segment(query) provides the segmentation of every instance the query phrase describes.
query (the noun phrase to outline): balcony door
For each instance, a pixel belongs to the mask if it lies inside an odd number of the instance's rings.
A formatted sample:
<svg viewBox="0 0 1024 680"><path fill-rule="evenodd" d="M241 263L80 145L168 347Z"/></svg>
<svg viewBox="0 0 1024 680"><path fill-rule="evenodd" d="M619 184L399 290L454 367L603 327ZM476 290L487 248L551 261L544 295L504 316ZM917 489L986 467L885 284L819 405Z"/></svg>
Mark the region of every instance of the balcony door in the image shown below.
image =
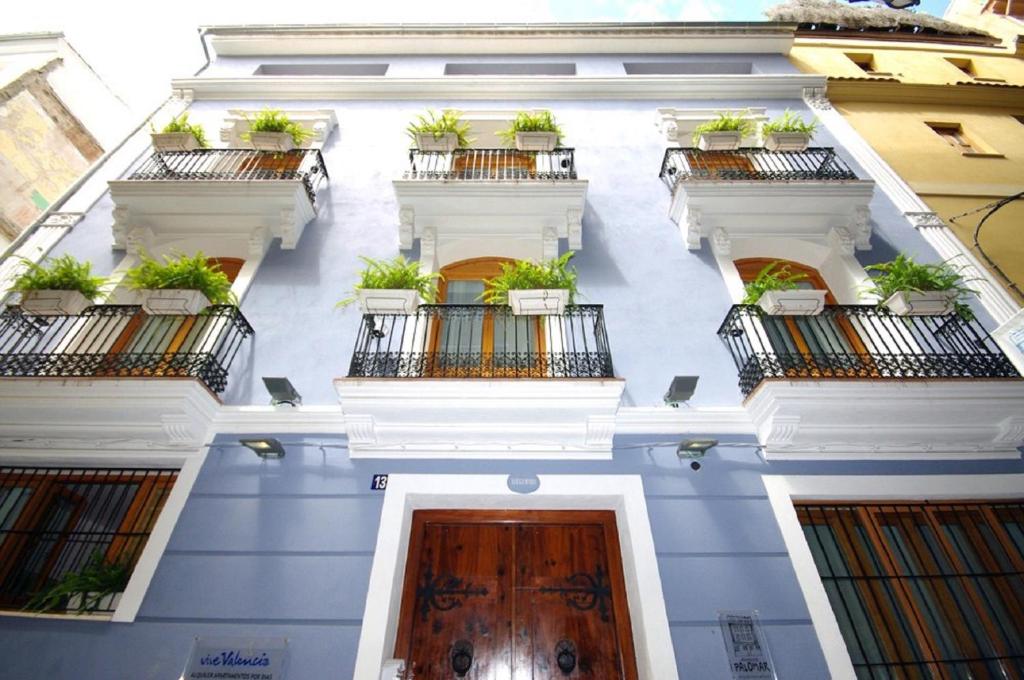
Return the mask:
<svg viewBox="0 0 1024 680"><path fill-rule="evenodd" d="M543 680L566 679L636 680L637 672L614 511L531 511L421 510L413 513L395 656L406 660L405 680Z"/></svg>
<svg viewBox="0 0 1024 680"><path fill-rule="evenodd" d="M851 321L843 316L831 314L827 308L823 314L808 316L764 316L761 320L768 343L776 355L769 360L778 361L788 377L873 377L878 375L868 351ZM796 283L799 288L825 290L825 304L834 308L837 304L836 298L817 269L796 262L769 258L748 258L733 261L744 284L753 281L764 268L775 262L787 267L794 274L804 274L806 278Z"/></svg>
<svg viewBox="0 0 1024 680"><path fill-rule="evenodd" d="M439 284L438 302L446 306L438 309L432 328L427 374L432 376L455 377L544 377L544 345L540 317L514 316L508 307L482 304L482 296L487 288L485 281L501 274L501 264L515 262L507 258L490 257L465 260L449 264L441 269L442 279Z"/></svg>

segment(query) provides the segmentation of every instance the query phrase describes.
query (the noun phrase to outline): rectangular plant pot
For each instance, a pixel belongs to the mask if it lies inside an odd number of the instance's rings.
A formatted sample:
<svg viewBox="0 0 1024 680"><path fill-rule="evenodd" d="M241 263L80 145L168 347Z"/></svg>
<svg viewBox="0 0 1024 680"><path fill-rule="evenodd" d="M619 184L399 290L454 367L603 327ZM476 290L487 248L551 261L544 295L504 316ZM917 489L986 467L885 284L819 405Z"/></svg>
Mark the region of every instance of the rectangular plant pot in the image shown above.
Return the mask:
<svg viewBox="0 0 1024 680"><path fill-rule="evenodd" d="M79 613L83 605L83 599L87 596L86 602L91 605L95 603L95 610L86 610L81 613L87 613L92 612L100 614L106 614L111 613L116 609L119 604L123 594L121 591L114 593L109 593L100 597L97 603L94 598L98 593L75 594L69 597L66 608L67 612L72 613Z"/></svg>
<svg viewBox="0 0 1024 680"><path fill-rule="evenodd" d="M553 151L557 145L558 137L556 133L552 132L517 132L515 136L515 141L517 150L526 151Z"/></svg>
<svg viewBox="0 0 1024 680"><path fill-rule="evenodd" d="M21 299L21 308L24 313L35 315L78 315L94 303L78 291L74 290L35 290L23 292Z"/></svg>
<svg viewBox="0 0 1024 680"><path fill-rule="evenodd" d="M768 135L765 139L765 148L770 151L795 152L805 151L811 141L811 136L805 133L793 132L776 132Z"/></svg>
<svg viewBox="0 0 1024 680"><path fill-rule="evenodd" d="M286 132L250 132L250 142L254 148L258 150L284 152L292 150L295 146L292 136Z"/></svg>
<svg viewBox="0 0 1024 680"><path fill-rule="evenodd" d="M720 132L707 132L700 135L698 142L698 148L702 150L711 151L726 151L737 150L740 146L742 142L742 133L735 131L722 131Z"/></svg>
<svg viewBox="0 0 1024 680"><path fill-rule="evenodd" d="M356 294L360 307L364 314L392 314L407 315L415 313L421 301L417 291L406 289L357 289Z"/></svg>
<svg viewBox="0 0 1024 680"><path fill-rule="evenodd" d="M796 289L783 291L767 291L759 299L757 303L767 314L787 316L792 315L816 315L822 312L824 308L827 291L815 289Z"/></svg>
<svg viewBox="0 0 1024 680"><path fill-rule="evenodd" d="M145 312L151 315L195 315L210 305L209 299L201 292L197 290L181 289L145 289L139 291L141 304Z"/></svg>
<svg viewBox="0 0 1024 680"><path fill-rule="evenodd" d="M163 152L186 151L190 151L199 148L199 143L193 134L186 132L174 132L170 133L151 133L152 146L155 150Z"/></svg>
<svg viewBox="0 0 1024 680"><path fill-rule="evenodd" d="M568 289L530 289L528 290L510 290L507 296L514 315L560 315L564 313L568 300Z"/></svg>
<svg viewBox="0 0 1024 680"><path fill-rule="evenodd" d="M416 133L416 144L419 150L423 151L442 152L448 153L454 151L458 146L458 136L454 133L447 133L437 138L431 133Z"/></svg>
<svg viewBox="0 0 1024 680"><path fill-rule="evenodd" d="M922 292L908 291L901 291L894 294L882 303L896 315L907 316L945 315L953 312L957 295L956 291L926 291Z"/></svg>

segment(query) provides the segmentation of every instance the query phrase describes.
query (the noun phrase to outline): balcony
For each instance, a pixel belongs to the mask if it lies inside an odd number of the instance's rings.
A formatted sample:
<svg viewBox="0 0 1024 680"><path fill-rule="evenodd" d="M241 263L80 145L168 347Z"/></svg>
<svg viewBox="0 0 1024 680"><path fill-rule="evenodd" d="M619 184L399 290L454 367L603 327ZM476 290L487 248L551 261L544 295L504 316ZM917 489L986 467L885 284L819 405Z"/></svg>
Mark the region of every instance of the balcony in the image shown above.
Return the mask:
<svg viewBox="0 0 1024 680"><path fill-rule="evenodd" d="M569 306L561 316L516 316L505 306L440 304L422 306L412 315L363 315L347 378L335 380L345 417L351 454L355 457L493 457L498 451L493 442L501 441L500 453L514 458L609 458L616 411L625 382L615 378L601 305Z"/></svg>
<svg viewBox="0 0 1024 680"><path fill-rule="evenodd" d="M967 321L956 315L899 317L875 306L829 305L822 314L813 316L766 316L758 307L736 305L731 310L717 333L737 363L740 390L771 454L796 457L817 452L958 455L966 452L1013 457L1024 436L1024 380L978 321Z"/></svg>
<svg viewBox="0 0 1024 680"><path fill-rule="evenodd" d="M24 315L18 307L10 307L0 315L0 376L40 378L194 378L216 394L222 392L227 385L229 367L245 340L254 335L253 329L238 309L230 305L214 306L195 316L147 316L138 305L96 305L77 316L46 316Z"/></svg>
<svg viewBox="0 0 1024 680"><path fill-rule="evenodd" d="M121 179L110 182L111 194L115 204L114 219L115 248L156 250L164 244L183 239L208 237L212 223L216 224L218 238L236 241L236 249L242 254L256 250L262 255L271 238L281 238L281 248L294 248L306 224L315 217L317 208L317 189L330 178L319 149L297 149L286 152L270 152L247 149L198 149L193 151L155 152Z"/></svg>
<svg viewBox="0 0 1024 680"><path fill-rule="evenodd" d="M551 152L480 148L440 152L410 151L408 166L401 179L393 182L400 207L400 247L410 248L415 238L427 238L439 249L461 239L500 238L527 243L528 252L518 254L523 258L548 259L557 255L559 238L566 238L571 249L582 248L582 217L588 183L578 178L573 149L557 149Z"/></svg>
<svg viewBox="0 0 1024 680"><path fill-rule="evenodd" d="M781 235L825 241L838 235L860 249L869 249L871 231L867 206L873 190L873 182L859 179L856 174L833 149L823 147L797 152L773 152L759 148L744 148L734 151L706 151L689 148L666 149L659 176L672 193L671 216L680 226L688 249L699 249L701 238L713 237L713 244L727 253L730 239Z"/></svg>

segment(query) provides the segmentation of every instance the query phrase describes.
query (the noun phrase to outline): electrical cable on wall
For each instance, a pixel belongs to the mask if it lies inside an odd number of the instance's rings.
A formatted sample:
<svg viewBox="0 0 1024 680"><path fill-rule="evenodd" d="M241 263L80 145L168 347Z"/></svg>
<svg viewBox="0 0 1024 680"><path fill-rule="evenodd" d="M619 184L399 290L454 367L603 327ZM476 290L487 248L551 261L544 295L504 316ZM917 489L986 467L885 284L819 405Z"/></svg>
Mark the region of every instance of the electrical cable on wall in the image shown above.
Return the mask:
<svg viewBox="0 0 1024 680"><path fill-rule="evenodd" d="M1024 190L977 208L949 218L949 221L960 226L964 226L957 222L958 219L985 211L988 211L977 224L973 232L973 247L979 252L986 262L1005 282L1008 287L1019 296L1024 297L1024 292L1018 284L1008 275L1002 269L985 251L980 244L980 235L982 227L991 216L1006 205L1024 197Z"/></svg>

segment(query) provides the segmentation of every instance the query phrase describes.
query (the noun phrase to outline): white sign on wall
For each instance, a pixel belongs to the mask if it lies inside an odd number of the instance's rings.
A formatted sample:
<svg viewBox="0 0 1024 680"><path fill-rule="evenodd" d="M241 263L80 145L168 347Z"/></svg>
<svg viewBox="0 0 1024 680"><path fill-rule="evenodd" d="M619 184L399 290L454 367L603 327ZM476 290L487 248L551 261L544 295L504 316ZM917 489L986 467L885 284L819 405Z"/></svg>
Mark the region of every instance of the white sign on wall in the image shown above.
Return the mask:
<svg viewBox="0 0 1024 680"><path fill-rule="evenodd" d="M284 680L286 671L288 650L287 638L205 638L196 637L181 680Z"/></svg>
<svg viewBox="0 0 1024 680"><path fill-rule="evenodd" d="M773 664L756 611L719 611L719 619L733 680L777 680Z"/></svg>

